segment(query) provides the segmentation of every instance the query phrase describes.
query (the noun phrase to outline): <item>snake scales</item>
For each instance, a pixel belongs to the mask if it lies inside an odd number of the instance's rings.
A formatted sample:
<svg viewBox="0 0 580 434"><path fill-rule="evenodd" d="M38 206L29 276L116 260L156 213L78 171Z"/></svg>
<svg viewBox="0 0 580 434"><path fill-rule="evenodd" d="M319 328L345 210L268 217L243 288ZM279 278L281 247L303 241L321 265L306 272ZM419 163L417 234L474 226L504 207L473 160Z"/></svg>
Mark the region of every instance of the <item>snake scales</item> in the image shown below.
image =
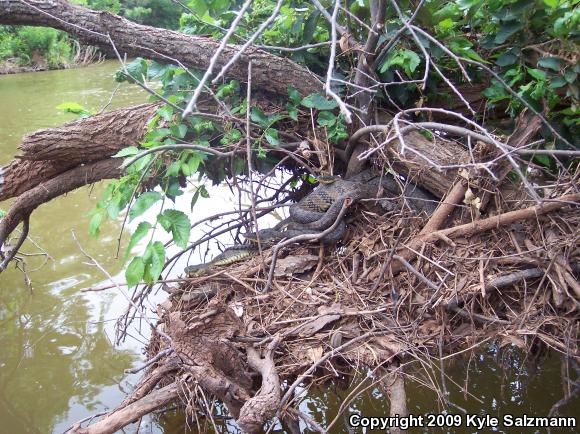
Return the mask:
<svg viewBox="0 0 580 434"><path fill-rule="evenodd" d="M273 228L245 234L246 243L229 247L211 261L207 263L186 267L184 271L188 277L198 276L206 272L214 266L227 265L241 260L253 254L257 249L258 238L262 247L268 247L285 238L292 238L299 235L319 233L331 227L335 222L346 200L356 201L375 197L381 188L391 197L403 196L411 208L431 214L434 210L438 202L434 197L410 183L403 188L391 174L376 175L369 171L365 171L350 180L343 180L337 177L327 177L312 192L297 203L291 206L289 211L290 217ZM331 243L339 241L343 236L346 229L346 225L342 219L333 230L319 240L324 243Z"/></svg>

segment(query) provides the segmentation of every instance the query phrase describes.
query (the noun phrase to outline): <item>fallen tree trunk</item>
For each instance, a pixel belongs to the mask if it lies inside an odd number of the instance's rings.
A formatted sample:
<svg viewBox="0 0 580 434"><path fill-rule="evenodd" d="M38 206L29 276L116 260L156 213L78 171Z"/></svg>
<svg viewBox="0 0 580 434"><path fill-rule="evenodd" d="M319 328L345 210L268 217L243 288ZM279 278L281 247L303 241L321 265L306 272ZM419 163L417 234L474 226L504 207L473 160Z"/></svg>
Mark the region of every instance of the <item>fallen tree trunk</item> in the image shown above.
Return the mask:
<svg viewBox="0 0 580 434"><path fill-rule="evenodd" d="M138 146L145 132L146 125L158 106L157 104L144 104L114 111L71 122L59 127L40 130L25 136L19 148L23 153L8 165L0 169L0 201L17 196L58 175L78 166L108 158L127 146Z"/></svg>
<svg viewBox="0 0 580 434"><path fill-rule="evenodd" d="M8 212L0 221L0 246L6 241L11 232L39 206L57 197L82 186L106 179L118 177L121 173L119 166L119 160L113 159L107 159L79 166L64 172L42 183L20 195L17 200L13 203Z"/></svg>
<svg viewBox="0 0 580 434"><path fill-rule="evenodd" d="M221 41L205 37L187 35L183 33L137 24L118 16L70 4L63 0L0 0L0 24L17 25L44 26L62 30L78 38L82 43L103 47L111 47L111 40L122 55L145 57L167 63L177 63L176 58L185 66L196 69L206 69ZM288 59L276 56L255 48L249 47L236 63L229 70L226 76L246 82L248 62L252 60L252 77L253 85L280 95L286 95L290 83L303 95L322 91L322 84L316 75L305 68ZM217 70L223 66L238 52L240 47L235 45L227 45L215 65Z"/></svg>

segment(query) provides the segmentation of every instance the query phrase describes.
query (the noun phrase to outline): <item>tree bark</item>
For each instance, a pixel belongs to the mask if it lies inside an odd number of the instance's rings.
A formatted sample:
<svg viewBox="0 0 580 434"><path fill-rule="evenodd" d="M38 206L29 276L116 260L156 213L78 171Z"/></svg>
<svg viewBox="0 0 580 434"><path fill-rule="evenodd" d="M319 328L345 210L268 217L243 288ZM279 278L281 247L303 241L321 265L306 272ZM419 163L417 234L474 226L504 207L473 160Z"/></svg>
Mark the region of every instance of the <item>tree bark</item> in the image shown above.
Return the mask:
<svg viewBox="0 0 580 434"><path fill-rule="evenodd" d="M74 427L72 432L76 434L113 434L127 425L156 410L170 403L178 397L179 389L177 384L173 383L169 385L154 391L137 401L115 412L109 414L102 419L86 428Z"/></svg>
<svg viewBox="0 0 580 434"><path fill-rule="evenodd" d="M60 127L40 130L26 136L19 147L24 153L0 170L0 201L19 195L56 176L80 165L106 159L127 146L137 146L144 134L146 125L158 106L157 104L143 104L137 106L114 111L88 118L67 123Z"/></svg>
<svg viewBox="0 0 580 434"><path fill-rule="evenodd" d="M74 168L44 182L20 195L17 200L13 203L8 212L0 221L0 246L4 243L11 232L39 206L59 196L82 186L102 180L102 179L113 178L120 176L121 170L119 169L120 161L116 159L106 159Z"/></svg>
<svg viewBox="0 0 580 434"><path fill-rule="evenodd" d="M207 69L210 60L220 44L219 40L204 37L187 35L183 33L137 24L118 16L105 12L94 11L83 7L70 4L63 0L0 0L0 24L17 25L44 26L62 30L76 37L85 44L111 48L112 41L121 55L140 56L166 63L177 63L176 58L185 66L196 69ZM322 90L322 84L316 75L291 60L273 55L249 46L237 63L228 70L227 76L243 82L247 81L247 68L250 59L252 63L252 84L266 91L286 96L288 84L292 84L303 96ZM215 65L217 71L239 51L239 46L227 45Z"/></svg>

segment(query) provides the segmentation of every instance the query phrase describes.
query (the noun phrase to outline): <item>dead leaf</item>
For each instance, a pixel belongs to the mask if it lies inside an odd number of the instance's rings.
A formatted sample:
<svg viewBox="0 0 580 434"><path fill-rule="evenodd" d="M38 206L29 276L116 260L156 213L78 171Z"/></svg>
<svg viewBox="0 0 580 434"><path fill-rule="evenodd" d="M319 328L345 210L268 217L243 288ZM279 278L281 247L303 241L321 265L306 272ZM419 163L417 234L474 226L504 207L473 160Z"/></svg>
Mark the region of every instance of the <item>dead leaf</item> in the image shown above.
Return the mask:
<svg viewBox="0 0 580 434"><path fill-rule="evenodd" d="M277 261L274 273L275 277L288 276L303 273L312 269L318 262L318 256L312 255L300 255L298 256L288 256Z"/></svg>
<svg viewBox="0 0 580 434"><path fill-rule="evenodd" d="M307 349L308 358L314 363L318 361L322 356L323 352L323 348L320 346L316 347Z"/></svg>

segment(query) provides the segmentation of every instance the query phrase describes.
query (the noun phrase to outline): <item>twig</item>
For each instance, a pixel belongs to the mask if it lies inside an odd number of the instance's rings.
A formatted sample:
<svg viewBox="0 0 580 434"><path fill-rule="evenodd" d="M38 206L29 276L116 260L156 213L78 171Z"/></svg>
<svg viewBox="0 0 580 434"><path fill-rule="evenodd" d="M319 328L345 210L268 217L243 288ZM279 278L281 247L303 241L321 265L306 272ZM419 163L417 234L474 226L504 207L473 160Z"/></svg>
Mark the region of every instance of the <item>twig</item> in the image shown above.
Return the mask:
<svg viewBox="0 0 580 434"><path fill-rule="evenodd" d="M126 374L135 374L148 367L155 363L162 358L170 354L174 351L173 348L168 348L166 349L161 351L142 365L134 368L129 369L125 369L124 372Z"/></svg>
<svg viewBox="0 0 580 434"><path fill-rule="evenodd" d="M333 98L337 103L340 109L341 113L345 116L345 120L348 124L352 123L352 114L344 102L331 88L331 84L333 73L336 54L337 34L337 19L340 2L340 0L336 0L331 18L331 48L326 78L326 82L324 86L327 95Z"/></svg>
<svg viewBox="0 0 580 434"><path fill-rule="evenodd" d="M272 250L272 259L266 285L263 292L268 292L271 286L273 280L276 262L279 251L284 247L295 242L306 241L316 241L321 239L325 236L333 231L340 223L352 201L349 197L344 202L340 211L334 223L330 227L319 233L311 234L302 234L278 243Z"/></svg>
<svg viewBox="0 0 580 434"><path fill-rule="evenodd" d="M191 114L195 106L205 84L213 72L213 70L217 61L227 44L229 39L236 29L243 16L253 1L254 0L246 0L242 6L236 17L233 21L227 33L224 35L220 44L210 61L209 65L196 88L192 97L188 103L182 114L183 119L190 114Z"/></svg>
<svg viewBox="0 0 580 434"><path fill-rule="evenodd" d="M27 237L29 232L29 221L30 217L28 214L23 220L23 224L21 233L18 241L15 246L8 251L6 255L0 263L0 273L4 271L7 267L10 262L17 254L19 249L21 248ZM4 256L0 250L0 257ZM0 243L0 248L1 248L3 243Z"/></svg>
<svg viewBox="0 0 580 434"><path fill-rule="evenodd" d="M245 43L239 48L237 53L223 66L221 70L217 75L212 81L213 84L217 83L218 81L228 70L242 55L251 44L262 34L264 30L270 26L270 25L278 15L284 0L278 0L274 9L270 16L266 19Z"/></svg>

